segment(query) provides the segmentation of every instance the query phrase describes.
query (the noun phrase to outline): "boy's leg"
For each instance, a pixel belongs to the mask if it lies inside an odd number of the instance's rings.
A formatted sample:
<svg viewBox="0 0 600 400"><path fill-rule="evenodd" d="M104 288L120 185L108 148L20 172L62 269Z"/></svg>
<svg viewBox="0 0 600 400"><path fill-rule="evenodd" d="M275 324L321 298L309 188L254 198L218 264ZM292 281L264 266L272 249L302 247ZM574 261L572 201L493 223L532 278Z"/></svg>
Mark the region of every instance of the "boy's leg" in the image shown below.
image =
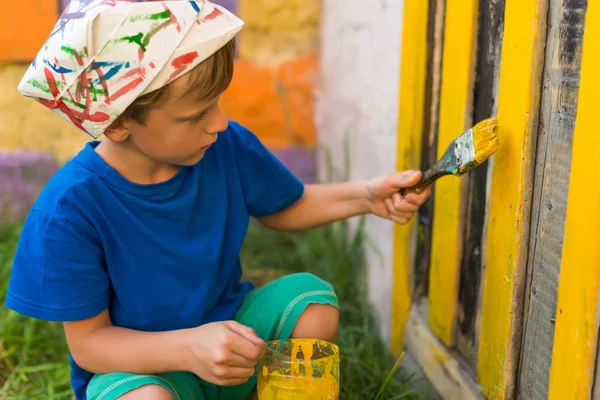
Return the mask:
<svg viewBox="0 0 600 400"><path fill-rule="evenodd" d="M339 309L329 304L322 304L314 303L308 305L299 318L290 336L292 338L312 338L325 340L329 342L334 342L336 338L339 324Z"/></svg>
<svg viewBox="0 0 600 400"><path fill-rule="evenodd" d="M241 308L236 316L237 321L254 329L259 337L266 341L273 340L284 340L291 337L300 338L304 337L321 339L333 342L337 333L339 315L337 298L331 285L311 274L301 273L283 277L253 291L247 295ZM220 400L246 400L252 397L256 384L256 375L243 385L221 388Z"/></svg>
<svg viewBox="0 0 600 400"><path fill-rule="evenodd" d="M211 398L207 397L200 379L193 374L185 372L170 372L156 375L142 375L123 373L97 374L93 377L87 388L87 396L88 400L112 400L119 399L132 400L137 399L160 400L179 400L196 399L201 400Z"/></svg>
<svg viewBox="0 0 600 400"><path fill-rule="evenodd" d="M152 384L154 385L146 385L128 392L117 398L120 400L174 400L173 396L169 390L161 386Z"/></svg>

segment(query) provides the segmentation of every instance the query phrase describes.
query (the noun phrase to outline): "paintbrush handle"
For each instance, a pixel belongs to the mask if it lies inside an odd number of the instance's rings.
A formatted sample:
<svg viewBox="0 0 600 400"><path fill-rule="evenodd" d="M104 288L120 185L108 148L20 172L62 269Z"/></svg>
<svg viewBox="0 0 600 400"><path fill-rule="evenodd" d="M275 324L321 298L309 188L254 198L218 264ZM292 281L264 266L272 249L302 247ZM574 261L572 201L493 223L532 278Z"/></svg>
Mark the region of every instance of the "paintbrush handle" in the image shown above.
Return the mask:
<svg viewBox="0 0 600 400"><path fill-rule="evenodd" d="M447 171L436 169L436 165L435 165L424 172L420 181L415 185L411 187L407 188L403 188L399 191L403 198L407 193L413 193L420 194L425 190L434 182L438 179L442 177L451 174Z"/></svg>

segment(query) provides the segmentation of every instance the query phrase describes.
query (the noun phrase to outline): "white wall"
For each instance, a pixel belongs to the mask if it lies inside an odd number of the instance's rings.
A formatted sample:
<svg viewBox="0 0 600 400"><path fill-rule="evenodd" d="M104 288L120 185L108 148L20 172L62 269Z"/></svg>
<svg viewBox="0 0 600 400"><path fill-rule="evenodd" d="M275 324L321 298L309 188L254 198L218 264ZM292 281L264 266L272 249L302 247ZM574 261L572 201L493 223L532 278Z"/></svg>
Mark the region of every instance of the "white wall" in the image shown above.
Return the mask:
<svg viewBox="0 0 600 400"><path fill-rule="evenodd" d="M395 170L398 114L399 67L401 48L401 31L403 16L403 0L324 0L322 17L321 74L317 92L316 118L319 147L331 151L334 167L341 171L344 164L344 141L349 140L350 179L364 179ZM370 216L367 222L367 232L377 250L368 249L369 270L368 275L369 297L379 319L384 340L389 343L392 284L392 243L393 227L391 222ZM319 161L320 175L324 176L324 164L322 156Z"/></svg>

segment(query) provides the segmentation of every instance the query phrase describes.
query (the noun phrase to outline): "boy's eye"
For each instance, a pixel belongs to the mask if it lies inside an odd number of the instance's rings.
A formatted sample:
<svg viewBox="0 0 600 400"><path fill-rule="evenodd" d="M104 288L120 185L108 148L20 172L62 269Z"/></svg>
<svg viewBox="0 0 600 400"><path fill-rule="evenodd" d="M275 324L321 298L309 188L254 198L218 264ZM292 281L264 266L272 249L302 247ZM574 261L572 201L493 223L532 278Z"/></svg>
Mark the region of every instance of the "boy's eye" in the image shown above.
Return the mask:
<svg viewBox="0 0 600 400"><path fill-rule="evenodd" d="M206 112L202 112L202 113L195 117L189 120L189 123L192 124L196 123L204 118L207 114Z"/></svg>

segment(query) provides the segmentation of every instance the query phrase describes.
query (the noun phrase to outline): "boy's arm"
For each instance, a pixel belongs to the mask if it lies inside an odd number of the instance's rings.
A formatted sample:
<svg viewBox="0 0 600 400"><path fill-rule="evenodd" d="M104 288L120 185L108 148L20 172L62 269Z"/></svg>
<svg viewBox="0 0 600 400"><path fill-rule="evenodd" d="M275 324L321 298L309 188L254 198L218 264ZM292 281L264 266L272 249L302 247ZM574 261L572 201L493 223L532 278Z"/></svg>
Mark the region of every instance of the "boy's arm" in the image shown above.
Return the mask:
<svg viewBox="0 0 600 400"><path fill-rule="evenodd" d="M85 320L63 323L69 349L74 359L80 367L94 373L126 372L140 374L153 374L172 371L189 371L212 383L223 386L242 384L253 375L255 363L264 353L264 342L256 336L253 330L234 321L227 321L208 324L195 328L161 332L144 332L113 326L108 309L96 316Z"/></svg>
<svg viewBox="0 0 600 400"><path fill-rule="evenodd" d="M302 197L292 205L277 213L257 218L260 222L271 229L280 230L301 230L313 228L321 225L359 215L372 213L400 224L407 223L420 205L426 201L430 194L428 190L419 195L409 194L403 199L398 192L401 188L413 186L420 179L421 173L414 171L406 171L401 173L393 173L375 178L368 181L356 181L332 184L318 184L306 185Z"/></svg>
<svg viewBox="0 0 600 400"><path fill-rule="evenodd" d="M186 351L186 344L188 331L183 330L166 332L143 332L113 326L108 311L108 309L96 316L82 321L64 322L64 329L70 352L79 366L91 372L98 373L108 373L118 371L123 371L142 374L150 374L169 371L187 370L189 357Z"/></svg>

